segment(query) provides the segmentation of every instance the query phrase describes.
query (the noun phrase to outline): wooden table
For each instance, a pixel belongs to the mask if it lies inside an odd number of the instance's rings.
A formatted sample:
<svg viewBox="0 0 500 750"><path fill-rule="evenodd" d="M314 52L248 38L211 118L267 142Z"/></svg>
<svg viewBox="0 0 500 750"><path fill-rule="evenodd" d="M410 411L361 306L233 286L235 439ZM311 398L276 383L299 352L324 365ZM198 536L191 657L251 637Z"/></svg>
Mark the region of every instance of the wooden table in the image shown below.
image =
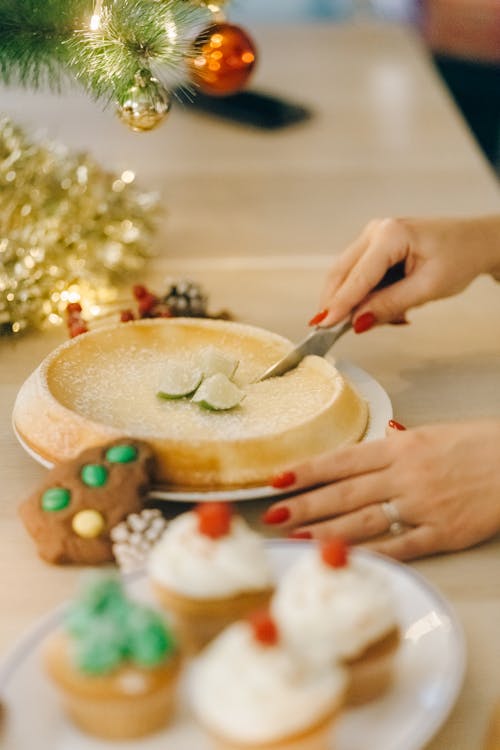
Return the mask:
<svg viewBox="0 0 500 750"><path fill-rule="evenodd" d="M418 41L405 30L383 27L333 27L323 26L256 29L262 60L254 85L310 105L316 115L310 122L282 132L262 133L176 109L166 127L146 137L129 134L112 116L77 94L61 98L10 91L2 93L2 110L31 127L40 127L71 146L84 147L109 165L134 169L144 186L161 189L169 212L157 241L158 256L144 277L159 286L162 276L186 274L202 282L210 292L213 307L229 307L242 320L269 328L295 339L303 335L306 321L317 310L317 294L328 263L372 216L420 214L473 214L499 211L499 194L495 179L431 67ZM408 425L500 413L499 381L500 365L500 286L481 278L462 296L414 312L409 328L383 328L362 337L347 336L339 346L339 353L372 373L390 393L397 418ZM0 649L4 654L18 635L37 617L69 595L79 571L41 564L16 516L16 506L44 473L18 446L10 428L10 415L15 395L24 378L64 336L61 331L0 341L0 515L2 550L0 574ZM500 638L500 543L498 539L470 551L423 561L414 565L451 600L465 627L470 654L466 684L455 711L429 750L472 750L479 749L494 699L500 695Z"/></svg>

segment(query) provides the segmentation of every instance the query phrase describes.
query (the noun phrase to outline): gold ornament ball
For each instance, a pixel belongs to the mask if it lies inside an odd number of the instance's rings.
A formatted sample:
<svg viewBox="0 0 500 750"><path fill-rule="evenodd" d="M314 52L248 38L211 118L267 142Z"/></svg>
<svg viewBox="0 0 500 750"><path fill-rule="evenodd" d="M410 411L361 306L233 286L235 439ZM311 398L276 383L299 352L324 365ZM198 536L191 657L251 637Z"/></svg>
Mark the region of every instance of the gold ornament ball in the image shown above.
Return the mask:
<svg viewBox="0 0 500 750"><path fill-rule="evenodd" d="M151 76L147 78L136 76L136 82L128 91L124 99L119 105L118 112L121 121L136 132L146 132L155 128L164 121L171 107L171 99L167 91L157 79Z"/></svg>
<svg viewBox="0 0 500 750"><path fill-rule="evenodd" d="M256 61L256 50L253 42L242 28L226 23L217 23L204 30L195 40L193 48L193 57L190 62L191 71L194 81L200 88L203 93L213 96L225 96L235 93L245 86L254 68Z"/></svg>

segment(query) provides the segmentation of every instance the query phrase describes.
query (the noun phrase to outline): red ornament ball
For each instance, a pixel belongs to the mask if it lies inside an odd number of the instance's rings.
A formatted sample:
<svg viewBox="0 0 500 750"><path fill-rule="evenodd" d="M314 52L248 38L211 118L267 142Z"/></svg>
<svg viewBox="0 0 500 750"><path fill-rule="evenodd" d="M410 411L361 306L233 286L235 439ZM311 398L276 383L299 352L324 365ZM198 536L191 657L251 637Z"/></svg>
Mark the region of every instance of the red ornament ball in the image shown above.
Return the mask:
<svg viewBox="0 0 500 750"><path fill-rule="evenodd" d="M203 93L213 96L225 96L235 93L245 86L251 74L256 62L256 50L252 40L243 29L237 26L225 23L219 23L211 26L199 34L194 43L193 48L194 55L190 63L193 80L200 88Z"/></svg>

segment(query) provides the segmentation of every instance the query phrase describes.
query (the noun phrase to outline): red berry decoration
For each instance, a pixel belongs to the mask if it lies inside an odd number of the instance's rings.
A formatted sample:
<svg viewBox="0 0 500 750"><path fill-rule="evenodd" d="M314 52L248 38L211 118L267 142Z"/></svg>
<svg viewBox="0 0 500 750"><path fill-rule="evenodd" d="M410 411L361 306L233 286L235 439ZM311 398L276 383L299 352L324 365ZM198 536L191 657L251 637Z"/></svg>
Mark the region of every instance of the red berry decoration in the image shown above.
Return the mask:
<svg viewBox="0 0 500 750"><path fill-rule="evenodd" d="M225 23L218 23L209 27L199 34L194 43L194 55L190 62L193 79L203 93L213 96L225 96L236 92L245 86L255 65L256 59L256 50L252 40L241 27Z"/></svg>
<svg viewBox="0 0 500 750"><path fill-rule="evenodd" d="M69 333L71 339L86 332L88 332L88 328L82 320L81 322L77 322L69 326Z"/></svg>
<svg viewBox="0 0 500 750"><path fill-rule="evenodd" d="M333 568L338 568L345 567L348 563L348 544L342 539L338 538L334 538L322 544L321 551L321 558L325 564Z"/></svg>
<svg viewBox="0 0 500 750"><path fill-rule="evenodd" d="M209 502L198 505L196 508L198 519L198 529L200 533L213 539L217 539L228 534L230 530L233 512L231 507L228 503L218 502Z"/></svg>
<svg viewBox="0 0 500 750"><path fill-rule="evenodd" d="M255 640L262 645L267 646L271 646L276 645L279 639L278 630L274 621L267 610L258 611L249 616L248 620L252 628Z"/></svg>
<svg viewBox="0 0 500 750"><path fill-rule="evenodd" d="M68 328L69 336L72 338L88 331L88 328L85 321L82 316L82 308L79 302L69 303L66 307L66 323Z"/></svg>
<svg viewBox="0 0 500 750"><path fill-rule="evenodd" d="M152 293L146 292L147 293L138 299L138 310L141 317L153 317L153 309L158 302L158 298Z"/></svg>
<svg viewBox="0 0 500 750"><path fill-rule="evenodd" d="M132 288L133 295L136 300L139 300L148 294L148 291L145 286L139 284L135 284Z"/></svg>
<svg viewBox="0 0 500 750"><path fill-rule="evenodd" d="M72 303L69 303L66 308L66 313L68 317L75 315L79 315L82 311L82 307L80 303L76 302Z"/></svg>
<svg viewBox="0 0 500 750"><path fill-rule="evenodd" d="M120 316L120 321L124 323L127 322L133 321L135 318L133 311L129 309L126 309L121 311Z"/></svg>

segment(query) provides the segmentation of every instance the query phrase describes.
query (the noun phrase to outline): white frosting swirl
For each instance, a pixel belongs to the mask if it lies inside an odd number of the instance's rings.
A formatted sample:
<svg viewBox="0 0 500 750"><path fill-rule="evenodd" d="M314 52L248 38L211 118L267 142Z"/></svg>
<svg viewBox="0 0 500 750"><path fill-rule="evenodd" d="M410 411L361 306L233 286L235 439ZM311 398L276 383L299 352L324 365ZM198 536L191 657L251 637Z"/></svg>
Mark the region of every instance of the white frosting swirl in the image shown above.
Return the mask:
<svg viewBox="0 0 500 750"><path fill-rule="evenodd" d="M341 704L346 684L346 673L342 668L331 665L313 671L281 645L263 646L256 642L249 623L239 622L229 627L209 645L195 663L191 677L191 696L194 709L201 723L219 736L231 741L258 744L272 742L306 730L325 718Z"/></svg>
<svg viewBox="0 0 500 750"><path fill-rule="evenodd" d="M249 528L245 521L237 515L232 518L229 533L215 540L199 532L197 515L194 511L180 515L171 522L159 542L153 549L149 561L149 572L153 580L167 588L189 597L198 599L221 598L246 592L263 590L273 586L271 572L263 542L260 536Z"/></svg>
<svg viewBox="0 0 500 750"><path fill-rule="evenodd" d="M341 568L330 567L322 561L317 549L305 552L284 577L271 605L274 616L289 646L317 665L336 658L347 659L358 657L369 646L387 635L396 625L395 607L388 581L365 561L351 557L348 564Z"/></svg>

